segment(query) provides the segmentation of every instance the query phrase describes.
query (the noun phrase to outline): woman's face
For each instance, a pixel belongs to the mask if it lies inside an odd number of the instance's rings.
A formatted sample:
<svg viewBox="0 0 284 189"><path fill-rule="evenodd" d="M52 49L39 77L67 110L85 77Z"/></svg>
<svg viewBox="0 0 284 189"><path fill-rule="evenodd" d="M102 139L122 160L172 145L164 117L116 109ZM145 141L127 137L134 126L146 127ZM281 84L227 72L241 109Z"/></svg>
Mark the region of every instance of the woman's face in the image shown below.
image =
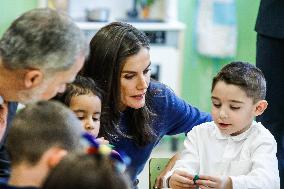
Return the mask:
<svg viewBox="0 0 284 189"><path fill-rule="evenodd" d="M120 92L121 96L120 109L122 111L129 107L136 109L138 109L144 106L145 104L145 96L150 80L150 57L149 50L146 48L141 48L141 50L135 55L133 55L127 58L121 73L120 80Z"/></svg>

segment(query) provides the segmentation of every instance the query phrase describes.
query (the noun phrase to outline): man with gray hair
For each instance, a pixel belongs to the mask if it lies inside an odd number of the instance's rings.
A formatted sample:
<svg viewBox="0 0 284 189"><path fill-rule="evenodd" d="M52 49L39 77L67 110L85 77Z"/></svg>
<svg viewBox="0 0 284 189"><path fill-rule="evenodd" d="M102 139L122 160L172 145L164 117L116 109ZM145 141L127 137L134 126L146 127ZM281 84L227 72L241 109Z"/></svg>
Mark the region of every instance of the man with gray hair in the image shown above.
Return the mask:
<svg viewBox="0 0 284 189"><path fill-rule="evenodd" d="M72 82L83 65L87 49L83 33L68 16L50 9L35 9L25 13L15 20L4 34L0 40L0 142L0 177L7 177L7 169L9 165L3 152L3 146L7 133L7 127L16 110L16 106L13 102L19 102L24 104L38 100L49 99L54 96L58 92L64 92L66 83Z"/></svg>
<svg viewBox="0 0 284 189"><path fill-rule="evenodd" d="M49 99L54 96L58 92L63 92L65 88L65 84L73 81L77 73L81 68L83 64L86 50L83 34L71 19L67 16L50 9L35 9L24 14L14 21L0 40L0 96L6 101L15 101L25 103L40 99Z"/></svg>

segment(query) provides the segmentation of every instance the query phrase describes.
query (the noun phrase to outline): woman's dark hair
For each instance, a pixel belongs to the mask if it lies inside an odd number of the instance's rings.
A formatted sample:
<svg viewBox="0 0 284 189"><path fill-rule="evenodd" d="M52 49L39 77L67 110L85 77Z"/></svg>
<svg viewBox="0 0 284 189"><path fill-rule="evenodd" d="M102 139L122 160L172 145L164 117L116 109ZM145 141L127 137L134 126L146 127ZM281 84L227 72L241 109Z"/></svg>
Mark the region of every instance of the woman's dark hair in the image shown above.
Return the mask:
<svg viewBox="0 0 284 189"><path fill-rule="evenodd" d="M146 94L146 103L144 107L137 109L128 108L126 111L128 119L127 122L127 128L128 132L124 133L120 130L118 125L120 120L121 113L119 109L120 101L120 78L122 69L128 57L135 55L143 48L150 49L149 40L145 34L129 24L118 22L114 22L99 30L90 42L90 55L81 72L82 75L93 78L105 92L105 97L102 104L102 108L100 136L103 136L112 141L115 135L123 135L126 137L133 138L138 145L142 146L146 145L152 141L156 135L151 125L150 121L154 115L149 108L149 93Z"/></svg>
<svg viewBox="0 0 284 189"><path fill-rule="evenodd" d="M63 103L67 106L68 106L69 108L72 97L76 96L92 94L96 96L102 101L103 96L103 92L91 78L80 76L76 76L76 77L75 81L67 85L65 92L57 95L52 99L55 100L59 101Z"/></svg>
<svg viewBox="0 0 284 189"><path fill-rule="evenodd" d="M102 156L93 154L94 155L84 154L74 154L70 153L61 160L59 164L55 168L51 170L44 183L42 189L62 189L66 188L71 189L90 189L94 188L99 189L130 189L129 178L125 175L116 170L111 159L107 157Z"/></svg>

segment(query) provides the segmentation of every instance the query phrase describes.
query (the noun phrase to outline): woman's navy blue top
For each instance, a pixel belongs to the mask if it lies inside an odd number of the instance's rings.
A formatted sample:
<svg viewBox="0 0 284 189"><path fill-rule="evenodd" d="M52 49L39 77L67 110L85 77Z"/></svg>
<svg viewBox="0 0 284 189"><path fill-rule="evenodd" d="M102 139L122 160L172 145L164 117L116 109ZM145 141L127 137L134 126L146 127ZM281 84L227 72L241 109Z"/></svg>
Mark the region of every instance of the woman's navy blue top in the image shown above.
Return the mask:
<svg viewBox="0 0 284 189"><path fill-rule="evenodd" d="M175 94L170 88L165 85L158 82L151 82L147 92L151 92L152 96L150 108L156 115L153 121L152 126L156 132L157 136L156 140L143 147L137 145L134 140L128 137L119 136L118 140L115 140L113 144L116 148L115 149L119 151L124 151L131 159L131 163L127 170L130 176L132 181L134 181L139 173L142 171L153 149L158 143L164 135L173 135L182 133L186 133L192 129L192 127L204 122L210 121L212 120L211 116L207 113L199 111L198 109L190 105L186 102L177 96ZM122 114L119 126L122 131L127 131L126 124L126 119L125 114Z"/></svg>

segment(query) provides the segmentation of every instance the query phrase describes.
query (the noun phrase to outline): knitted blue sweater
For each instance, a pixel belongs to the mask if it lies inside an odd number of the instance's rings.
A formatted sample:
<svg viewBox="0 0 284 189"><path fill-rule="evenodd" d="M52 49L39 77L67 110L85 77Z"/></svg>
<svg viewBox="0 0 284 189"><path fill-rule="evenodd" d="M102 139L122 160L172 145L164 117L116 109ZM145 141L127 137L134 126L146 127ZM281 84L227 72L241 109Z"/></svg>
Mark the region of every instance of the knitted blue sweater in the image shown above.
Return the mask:
<svg viewBox="0 0 284 189"><path fill-rule="evenodd" d="M194 126L204 122L211 121L211 116L207 113L201 112L196 108L190 105L174 94L172 90L163 84L156 82L151 82L148 91L151 91L153 95L152 103L150 108L157 116L154 120L152 126L156 133L158 137L154 141L147 145L143 147L137 145L132 139L121 136L112 144L116 147L115 149L119 151L123 151L132 159L130 166L126 169L130 175L132 181L134 181L139 173L142 171L153 149L158 143L164 135L173 135L181 133L187 133ZM120 122L120 129L123 131L127 130L126 125L126 119L125 114L122 113L122 116Z"/></svg>

